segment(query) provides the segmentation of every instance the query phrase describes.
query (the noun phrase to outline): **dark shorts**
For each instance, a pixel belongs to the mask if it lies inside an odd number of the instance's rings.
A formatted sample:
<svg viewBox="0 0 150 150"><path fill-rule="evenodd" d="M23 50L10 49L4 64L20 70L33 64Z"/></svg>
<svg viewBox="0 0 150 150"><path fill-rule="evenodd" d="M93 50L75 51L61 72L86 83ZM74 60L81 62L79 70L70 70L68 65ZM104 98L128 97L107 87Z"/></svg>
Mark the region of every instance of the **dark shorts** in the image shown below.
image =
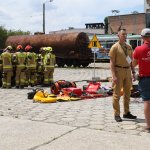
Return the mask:
<svg viewBox="0 0 150 150"><path fill-rule="evenodd" d="M139 89L141 96L144 102L145 101L150 101L150 77L144 77L140 79L139 84Z"/></svg>

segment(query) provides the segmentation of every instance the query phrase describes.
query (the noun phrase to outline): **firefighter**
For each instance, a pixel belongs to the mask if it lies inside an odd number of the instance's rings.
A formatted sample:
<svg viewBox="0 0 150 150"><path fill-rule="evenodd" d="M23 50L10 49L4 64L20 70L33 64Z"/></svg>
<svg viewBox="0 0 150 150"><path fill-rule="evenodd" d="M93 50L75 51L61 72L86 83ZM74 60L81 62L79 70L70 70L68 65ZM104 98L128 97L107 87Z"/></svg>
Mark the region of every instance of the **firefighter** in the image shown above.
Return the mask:
<svg viewBox="0 0 150 150"><path fill-rule="evenodd" d="M0 53L0 86L2 86L2 57Z"/></svg>
<svg viewBox="0 0 150 150"><path fill-rule="evenodd" d="M11 52L12 56L12 70L13 74L11 80L11 85L12 87L15 86L16 82L15 79L16 81L15 77L16 79L16 65L17 65L16 52L15 54L16 49L14 52L14 48Z"/></svg>
<svg viewBox="0 0 150 150"><path fill-rule="evenodd" d="M37 81L36 78L36 71L37 61L37 57L35 53L33 52L33 48L29 45L28 44L25 48L26 53L27 57L27 66L26 64L27 70L26 74L27 78L28 84L29 85L32 87L34 87L35 86Z"/></svg>
<svg viewBox="0 0 150 150"><path fill-rule="evenodd" d="M50 52L51 53L50 64L51 68L50 77L50 84L52 85L54 82L54 77L53 77L55 65L56 61L56 57L52 48Z"/></svg>
<svg viewBox="0 0 150 150"><path fill-rule="evenodd" d="M38 83L36 84L43 84L44 76L44 62L45 52L46 52L44 47L41 47L39 51L41 53L37 55L37 70L36 68L37 72L37 81Z"/></svg>
<svg viewBox="0 0 150 150"><path fill-rule="evenodd" d="M23 49L22 45L18 45L16 49L18 51L15 53L16 57L16 79L15 77L16 84L16 88L20 88L23 89L25 85L26 75L25 70L26 72L26 54Z"/></svg>
<svg viewBox="0 0 150 150"><path fill-rule="evenodd" d="M2 88L11 88L11 79L13 74L12 69L13 71L12 60L12 56L11 52L12 50L12 46L7 46L5 50L4 48L4 51L1 56L2 58L2 67L3 71L2 84Z"/></svg>
<svg viewBox="0 0 150 150"><path fill-rule="evenodd" d="M46 47L46 54L44 58L44 85L47 86L51 85L54 81L53 82L53 77L55 62L55 54L54 56L52 47Z"/></svg>

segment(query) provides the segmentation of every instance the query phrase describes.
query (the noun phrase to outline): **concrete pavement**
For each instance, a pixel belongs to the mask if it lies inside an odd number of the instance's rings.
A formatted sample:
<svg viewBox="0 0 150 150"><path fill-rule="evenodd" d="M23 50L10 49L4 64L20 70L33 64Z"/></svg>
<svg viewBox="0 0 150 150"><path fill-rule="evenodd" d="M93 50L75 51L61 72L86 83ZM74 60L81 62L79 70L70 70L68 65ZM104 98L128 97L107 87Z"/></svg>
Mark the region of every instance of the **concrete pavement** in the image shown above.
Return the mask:
<svg viewBox="0 0 150 150"><path fill-rule="evenodd" d="M118 123L114 121L113 115L112 102L112 98L110 97L76 101L72 102L60 102L47 104L39 103L35 103L31 100L27 99L27 93L32 90L30 87L23 89L0 89L0 150L72 150L105 150L113 149L118 150L122 149L123 150L127 149L132 150L148 150L150 145L150 134L145 132L144 132L143 128L145 125L143 110L143 104L140 99L131 98L131 103L130 107L132 113L138 116L137 120L132 120L124 119L123 122ZM56 68L54 73L55 81L61 79L71 81L91 80L93 74L93 68L82 69L78 69ZM103 78L111 76L110 71L108 64L96 64L96 76ZM84 82L76 82L78 87L82 87L84 85L88 83ZM120 104L121 108L121 112L123 112L122 106L123 104L121 98ZM102 85L111 85L111 83L102 83ZM50 92L49 87L44 89Z"/></svg>

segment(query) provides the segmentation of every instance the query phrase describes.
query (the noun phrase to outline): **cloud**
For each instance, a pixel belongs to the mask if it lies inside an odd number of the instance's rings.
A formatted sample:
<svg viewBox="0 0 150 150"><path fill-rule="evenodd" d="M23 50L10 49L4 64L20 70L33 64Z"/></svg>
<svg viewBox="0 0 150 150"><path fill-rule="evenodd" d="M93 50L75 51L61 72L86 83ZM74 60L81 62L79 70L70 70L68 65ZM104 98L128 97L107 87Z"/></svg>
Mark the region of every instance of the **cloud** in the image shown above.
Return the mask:
<svg viewBox="0 0 150 150"><path fill-rule="evenodd" d="M123 14L127 14L132 12L135 11L143 12L144 8L144 4L143 0L108 0L62 0L53 0L53 2L48 2L48 0L27 0L23 1L19 0L6 0L1 2L0 9L0 14L1 20L0 25L4 25L7 27L5 28L14 29L20 29L24 31L30 30L31 32L42 31L43 19L43 9L42 7L44 2L45 4L46 20L46 32L51 31L65 29L69 28L67 27L84 28L86 23L99 22L103 22L105 17L107 16L111 16L112 15L111 10L112 10L116 9L120 11L119 15Z"/></svg>
<svg viewBox="0 0 150 150"><path fill-rule="evenodd" d="M7 20L5 21L10 20L13 18L8 14L8 12L1 10L0 11L0 16L1 20Z"/></svg>

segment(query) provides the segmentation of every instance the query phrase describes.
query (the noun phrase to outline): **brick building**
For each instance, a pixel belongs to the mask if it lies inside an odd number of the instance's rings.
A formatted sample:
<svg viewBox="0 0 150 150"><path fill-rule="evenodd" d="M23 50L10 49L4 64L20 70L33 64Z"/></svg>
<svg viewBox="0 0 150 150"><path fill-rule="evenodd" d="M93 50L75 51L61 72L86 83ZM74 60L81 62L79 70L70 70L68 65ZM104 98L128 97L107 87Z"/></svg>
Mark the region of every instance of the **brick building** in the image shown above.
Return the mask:
<svg viewBox="0 0 150 150"><path fill-rule="evenodd" d="M140 34L141 30L146 27L149 28L150 28L150 0L144 0L144 13L139 13L135 11L132 14L120 15L110 16L108 18L108 24L109 22L108 29L108 33L110 33L110 34L114 32L115 34L119 28L119 27L127 29L128 34L129 33Z"/></svg>
<svg viewBox="0 0 150 150"><path fill-rule="evenodd" d="M117 33L117 32L119 28L123 28L127 29L128 34L129 33L136 34L140 34L142 29L146 27L149 28L150 28L150 0L144 0L144 12L142 13L138 13L137 11L133 11L132 14L116 15L120 12L118 10L114 10L115 15L113 16L108 16L108 34ZM85 24L86 28L77 29L75 28L71 28L63 30L50 32L51 33L62 32L60 33L77 32L85 32L89 34L105 34L105 30L104 25L103 23L87 23Z"/></svg>
<svg viewBox="0 0 150 150"><path fill-rule="evenodd" d="M150 11L150 0L144 0L144 11L145 13L149 13Z"/></svg>
<svg viewBox="0 0 150 150"><path fill-rule="evenodd" d="M108 33L115 33L117 32L119 28L123 28L127 29L127 32L130 33L136 34L140 34L141 30L146 27L146 14L144 13L134 13L132 14L120 15L110 16L108 17L108 21L109 25L108 26Z"/></svg>

